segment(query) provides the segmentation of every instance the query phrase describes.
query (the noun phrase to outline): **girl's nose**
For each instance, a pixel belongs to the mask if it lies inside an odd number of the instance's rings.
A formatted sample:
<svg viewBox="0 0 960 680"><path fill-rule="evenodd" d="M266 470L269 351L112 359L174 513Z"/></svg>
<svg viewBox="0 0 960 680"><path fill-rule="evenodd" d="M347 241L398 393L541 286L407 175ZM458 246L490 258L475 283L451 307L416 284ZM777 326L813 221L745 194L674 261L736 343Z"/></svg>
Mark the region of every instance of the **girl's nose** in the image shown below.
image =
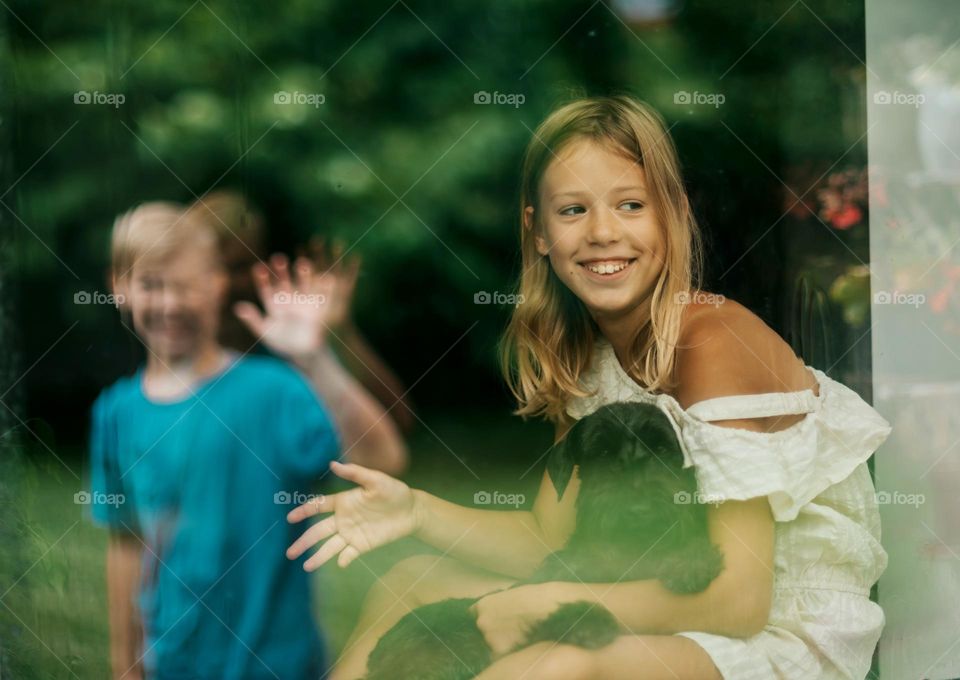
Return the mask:
<svg viewBox="0 0 960 680"><path fill-rule="evenodd" d="M620 227L617 218L609 208L605 206L601 206L591 211L591 217L588 222L588 232L587 237L592 244L603 246L618 241L620 237Z"/></svg>

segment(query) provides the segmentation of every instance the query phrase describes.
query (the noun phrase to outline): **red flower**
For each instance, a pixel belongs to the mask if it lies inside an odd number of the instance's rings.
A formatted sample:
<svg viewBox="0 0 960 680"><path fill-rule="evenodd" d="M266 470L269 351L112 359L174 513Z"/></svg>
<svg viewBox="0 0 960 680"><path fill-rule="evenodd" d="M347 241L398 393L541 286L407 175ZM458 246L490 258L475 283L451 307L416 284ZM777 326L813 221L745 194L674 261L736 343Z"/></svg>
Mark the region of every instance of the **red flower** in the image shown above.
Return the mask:
<svg viewBox="0 0 960 680"><path fill-rule="evenodd" d="M839 230L846 230L856 225L861 221L863 214L858 206L851 204L847 204L836 210L825 211L825 217L831 224L835 228Z"/></svg>

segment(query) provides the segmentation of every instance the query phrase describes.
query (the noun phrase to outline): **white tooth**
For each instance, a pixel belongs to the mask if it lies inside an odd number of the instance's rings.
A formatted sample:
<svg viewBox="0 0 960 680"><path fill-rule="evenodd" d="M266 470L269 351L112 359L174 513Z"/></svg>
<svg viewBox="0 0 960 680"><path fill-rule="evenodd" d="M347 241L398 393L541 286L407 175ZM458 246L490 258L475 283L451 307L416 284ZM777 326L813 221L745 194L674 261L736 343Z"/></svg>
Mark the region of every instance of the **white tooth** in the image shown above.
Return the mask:
<svg viewBox="0 0 960 680"><path fill-rule="evenodd" d="M627 267L629 263L623 261L616 263L603 263L587 265L587 268L591 271L595 273L606 275L612 274L621 271Z"/></svg>

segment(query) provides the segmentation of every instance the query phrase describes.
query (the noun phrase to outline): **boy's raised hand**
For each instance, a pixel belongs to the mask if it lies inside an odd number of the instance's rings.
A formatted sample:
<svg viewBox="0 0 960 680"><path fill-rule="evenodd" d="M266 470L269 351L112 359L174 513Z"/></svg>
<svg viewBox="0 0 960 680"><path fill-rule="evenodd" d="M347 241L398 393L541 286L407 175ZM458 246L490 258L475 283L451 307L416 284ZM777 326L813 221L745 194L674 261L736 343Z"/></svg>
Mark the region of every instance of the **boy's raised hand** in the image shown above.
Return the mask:
<svg viewBox="0 0 960 680"><path fill-rule="evenodd" d="M337 329L349 322L353 296L362 258L355 254L346 254L343 243L339 241L331 243L319 236L313 236L308 243L308 254L317 269L335 280L334 296L329 300L328 325L333 329Z"/></svg>
<svg viewBox="0 0 960 680"><path fill-rule="evenodd" d="M300 256L294 263L292 276L287 256L275 253L270 259L270 268L262 263L255 264L253 271L254 280L264 312L251 302L239 302L234 307L235 314L272 351L295 360L309 358L324 346L327 332L338 323L338 317L342 315L343 282L341 272L331 269L319 273L311 260Z"/></svg>
<svg viewBox="0 0 960 680"><path fill-rule="evenodd" d="M305 571L313 571L338 554L337 564L344 568L363 553L414 533L419 528L415 494L406 484L381 472L353 464L342 464L335 461L331 463L332 471L340 477L358 484L354 489L314 499L292 510L287 516L288 522L295 523L320 513L333 513L305 531L286 551L288 559L297 559L309 548L325 540L315 554L304 562Z"/></svg>

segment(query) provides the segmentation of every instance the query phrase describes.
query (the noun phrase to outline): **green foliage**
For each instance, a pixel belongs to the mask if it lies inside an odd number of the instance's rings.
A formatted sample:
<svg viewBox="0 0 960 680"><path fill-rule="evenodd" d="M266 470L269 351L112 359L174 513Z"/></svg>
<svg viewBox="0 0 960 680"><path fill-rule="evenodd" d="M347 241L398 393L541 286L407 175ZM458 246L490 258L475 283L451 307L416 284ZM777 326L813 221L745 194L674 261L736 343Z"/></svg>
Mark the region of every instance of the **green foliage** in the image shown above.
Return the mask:
<svg viewBox="0 0 960 680"><path fill-rule="evenodd" d="M476 321L480 321L451 355L466 383L485 395L496 379L492 351L510 310L473 305L476 291L511 291L518 271L516 204L519 159L534 127L552 108L575 93L633 92L654 103L673 127L702 219L735 255L719 250L717 260L733 261L776 219L783 190L777 179L791 162L835 160L863 130L855 75L862 72L862 4L850 2L790 5L787 1L737 8L716 1L688 3L676 17L654 24L630 23L614 4L578 2L425 2L243 3L232 1L61 4L55 9L22 1L10 3L7 75L15 177L26 174L4 200L17 215L15 284L21 309L42 298L47 312L23 328L25 346L45 348L74 320L82 321L64 352L42 366L35 379L52 379L86 353L86 393L115 375L110 363L129 338L116 324L113 309L86 309L70 304L76 290L102 290L112 218L139 201L162 198L189 201L216 185L240 188L266 211L271 246L289 250L316 233L342 238L366 260L355 307L360 324L409 382L415 380ZM677 91L724 93L723 106L686 106L674 102ZM520 106L474 103L480 91L523 95ZM418 390L429 399L446 395L449 375L428 377ZM77 92L122 97L122 103L75 104ZM742 265L768 261L767 240ZM748 215L730 183L756 202Z"/></svg>

